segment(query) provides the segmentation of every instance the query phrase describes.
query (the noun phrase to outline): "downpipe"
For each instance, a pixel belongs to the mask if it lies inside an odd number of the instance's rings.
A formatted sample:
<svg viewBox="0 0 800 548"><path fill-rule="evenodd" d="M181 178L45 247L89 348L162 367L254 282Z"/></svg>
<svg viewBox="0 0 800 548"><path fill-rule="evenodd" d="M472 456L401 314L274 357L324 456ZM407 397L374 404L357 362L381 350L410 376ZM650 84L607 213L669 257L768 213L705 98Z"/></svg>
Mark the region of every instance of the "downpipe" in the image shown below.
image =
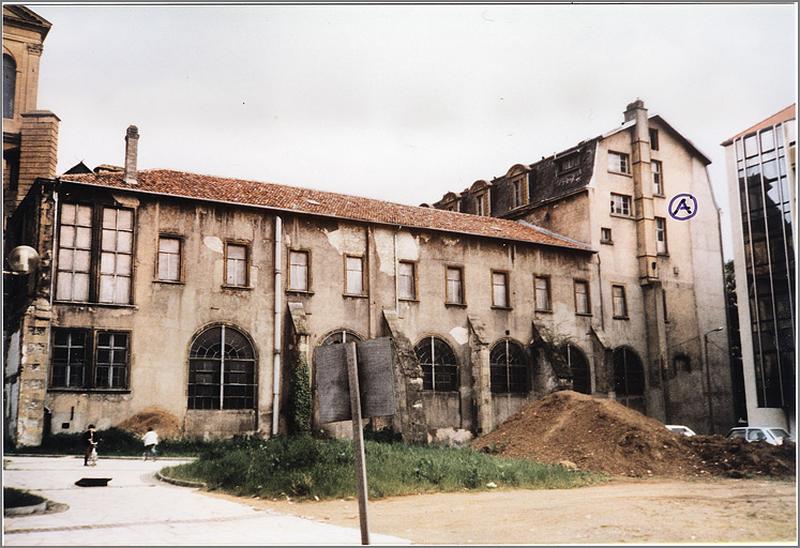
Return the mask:
<svg viewBox="0 0 800 548"><path fill-rule="evenodd" d="M280 395L281 376L282 312L282 218L275 216L274 239L275 244L274 253L274 332L273 339L274 343L273 354L273 387L272 410L272 436L278 435L279 427Z"/></svg>

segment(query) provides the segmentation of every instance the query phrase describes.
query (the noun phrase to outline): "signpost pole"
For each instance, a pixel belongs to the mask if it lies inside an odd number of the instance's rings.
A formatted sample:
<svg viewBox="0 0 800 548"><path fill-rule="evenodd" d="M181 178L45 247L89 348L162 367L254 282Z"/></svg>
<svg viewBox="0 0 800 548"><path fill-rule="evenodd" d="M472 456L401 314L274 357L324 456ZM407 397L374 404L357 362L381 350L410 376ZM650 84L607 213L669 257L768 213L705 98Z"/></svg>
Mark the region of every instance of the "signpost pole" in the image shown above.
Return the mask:
<svg viewBox="0 0 800 548"><path fill-rule="evenodd" d="M361 545L370 545L367 503L367 485L365 455L362 425L362 420L356 348L355 342L346 343L346 352L349 384L351 411L353 429L354 451L358 498L361 538Z"/></svg>

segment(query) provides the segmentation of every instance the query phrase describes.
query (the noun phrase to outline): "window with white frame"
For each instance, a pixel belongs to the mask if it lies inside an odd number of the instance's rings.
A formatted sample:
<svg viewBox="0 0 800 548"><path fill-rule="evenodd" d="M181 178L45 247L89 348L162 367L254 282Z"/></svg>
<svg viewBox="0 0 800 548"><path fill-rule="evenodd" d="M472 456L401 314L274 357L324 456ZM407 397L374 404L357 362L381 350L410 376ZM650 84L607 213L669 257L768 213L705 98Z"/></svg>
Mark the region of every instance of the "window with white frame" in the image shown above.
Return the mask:
<svg viewBox="0 0 800 548"><path fill-rule="evenodd" d="M662 254L667 254L667 236L666 219L661 217L655 217L656 235L657 253Z"/></svg>
<svg viewBox="0 0 800 548"><path fill-rule="evenodd" d="M510 306L508 283L508 273L493 271L492 274L492 288L493 306L502 308L506 308Z"/></svg>
<svg viewBox="0 0 800 548"><path fill-rule="evenodd" d="M612 285L612 306L614 318L618 318L623 319L628 317L628 313L625 289L623 285Z"/></svg>
<svg viewBox="0 0 800 548"><path fill-rule="evenodd" d="M488 193L484 192L475 196L476 203L476 215L485 216L489 214L487 202L487 194Z"/></svg>
<svg viewBox="0 0 800 548"><path fill-rule="evenodd" d="M608 171L617 173L630 174L629 154L610 151L608 153Z"/></svg>
<svg viewBox="0 0 800 548"><path fill-rule="evenodd" d="M534 276L535 310L540 311L551 311L550 286L550 281L549 277L539 276Z"/></svg>
<svg viewBox="0 0 800 548"><path fill-rule="evenodd" d="M246 245L234 243L226 243L225 264L225 273L226 285L236 287L246 287L248 282L247 278L248 254L248 249Z"/></svg>
<svg viewBox="0 0 800 548"><path fill-rule="evenodd" d="M296 250L289 253L289 282L288 289L295 291L309 291L309 253L306 251Z"/></svg>
<svg viewBox="0 0 800 548"><path fill-rule="evenodd" d="M631 201L631 196L612 193L610 197L610 210L612 214L624 216L632 216Z"/></svg>
<svg viewBox="0 0 800 548"><path fill-rule="evenodd" d="M181 267L181 239L170 236L161 236L159 239L158 254L158 268L157 272L158 280L163 281L180 281Z"/></svg>
<svg viewBox="0 0 800 548"><path fill-rule="evenodd" d="M103 208L101 256L100 261L100 277L99 302L122 304L130 303L130 297L132 270L133 216L132 210L109 208Z"/></svg>
<svg viewBox="0 0 800 548"><path fill-rule="evenodd" d="M92 206L64 203L61 207L60 226L58 244L58 257L56 295L57 300L86 302L90 300L90 282L92 243Z"/></svg>
<svg viewBox="0 0 800 548"><path fill-rule="evenodd" d="M461 267L450 266L446 268L446 304L464 304L463 270Z"/></svg>
<svg viewBox="0 0 800 548"><path fill-rule="evenodd" d="M362 295L365 293L364 282L364 278L363 257L357 256L345 256L345 293L349 295Z"/></svg>
<svg viewBox="0 0 800 548"><path fill-rule="evenodd" d="M409 261L400 261L398 265L398 299L410 301L416 300L416 263Z"/></svg>
<svg viewBox="0 0 800 548"><path fill-rule="evenodd" d="M589 288L588 282L584 280L574 280L574 296L576 313L582 315L587 315L591 314L591 310Z"/></svg>
<svg viewBox="0 0 800 548"><path fill-rule="evenodd" d="M651 160L651 168L653 183L653 194L659 196L663 196L664 192L663 185L663 175L662 162L657 160Z"/></svg>

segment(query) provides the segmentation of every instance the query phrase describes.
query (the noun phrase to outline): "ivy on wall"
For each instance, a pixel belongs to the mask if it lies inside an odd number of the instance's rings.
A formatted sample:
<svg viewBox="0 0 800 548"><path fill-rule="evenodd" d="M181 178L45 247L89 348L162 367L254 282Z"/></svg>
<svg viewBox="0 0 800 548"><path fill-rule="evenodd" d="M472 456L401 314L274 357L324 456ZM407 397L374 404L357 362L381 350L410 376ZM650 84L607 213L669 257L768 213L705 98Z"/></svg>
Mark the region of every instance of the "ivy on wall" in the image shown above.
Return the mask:
<svg viewBox="0 0 800 548"><path fill-rule="evenodd" d="M310 381L309 367L304 353L295 353L295 357L290 378L290 388L289 409L288 417L289 421L289 429L291 434L310 434L311 430L312 408L312 401Z"/></svg>

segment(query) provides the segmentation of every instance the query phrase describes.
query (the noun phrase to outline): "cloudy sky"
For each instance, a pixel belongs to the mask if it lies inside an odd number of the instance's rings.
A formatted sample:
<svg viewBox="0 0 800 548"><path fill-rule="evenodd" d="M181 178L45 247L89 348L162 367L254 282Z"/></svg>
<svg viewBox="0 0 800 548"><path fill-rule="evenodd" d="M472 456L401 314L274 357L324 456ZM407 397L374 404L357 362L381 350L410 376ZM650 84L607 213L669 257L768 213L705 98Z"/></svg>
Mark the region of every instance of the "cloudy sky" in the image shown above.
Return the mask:
<svg viewBox="0 0 800 548"><path fill-rule="evenodd" d="M28 4L54 25L47 39L41 66L39 107L51 110L61 117L59 172L82 160L88 165L123 163L125 127L134 123L140 128L139 168L167 168L318 188L413 204L436 201L448 190L460 191L476 180L501 175L514 163L529 163L619 125L626 103L640 96L652 113L661 114L712 159L711 175L723 209L728 210L722 140L794 102L796 93L796 7L792 5L667 5L213 6L65 6Z"/></svg>

